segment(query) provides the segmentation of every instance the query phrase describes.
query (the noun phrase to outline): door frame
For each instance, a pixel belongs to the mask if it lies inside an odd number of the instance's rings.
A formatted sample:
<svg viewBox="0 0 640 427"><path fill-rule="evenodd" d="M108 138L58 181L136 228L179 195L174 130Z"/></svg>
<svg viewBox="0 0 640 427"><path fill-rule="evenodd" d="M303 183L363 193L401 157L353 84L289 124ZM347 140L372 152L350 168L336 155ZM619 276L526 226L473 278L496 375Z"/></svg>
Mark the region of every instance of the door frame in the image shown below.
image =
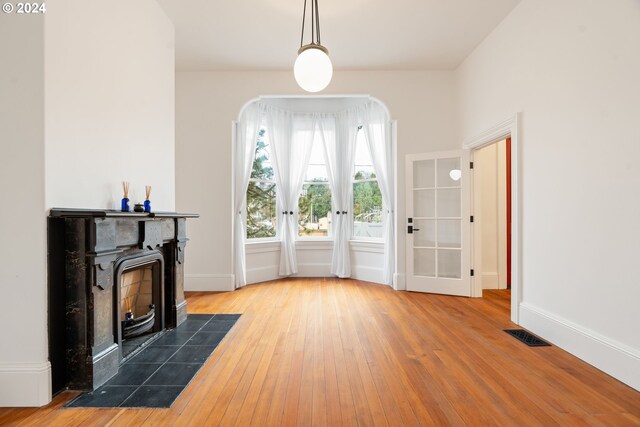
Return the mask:
<svg viewBox="0 0 640 427"><path fill-rule="evenodd" d="M511 194L512 198L511 207L512 216L511 235L511 257L512 261L511 272L511 321L519 325L519 310L523 292L522 269L522 233L521 208L522 204L521 151L519 130L521 126L521 112L514 115L468 140L463 144L463 148L471 150L470 154L472 161L475 150L511 136ZM472 276L472 296L482 297L481 281ZM471 258L472 266L475 266L475 255L472 250ZM473 201L475 194L472 178L471 195Z"/></svg>

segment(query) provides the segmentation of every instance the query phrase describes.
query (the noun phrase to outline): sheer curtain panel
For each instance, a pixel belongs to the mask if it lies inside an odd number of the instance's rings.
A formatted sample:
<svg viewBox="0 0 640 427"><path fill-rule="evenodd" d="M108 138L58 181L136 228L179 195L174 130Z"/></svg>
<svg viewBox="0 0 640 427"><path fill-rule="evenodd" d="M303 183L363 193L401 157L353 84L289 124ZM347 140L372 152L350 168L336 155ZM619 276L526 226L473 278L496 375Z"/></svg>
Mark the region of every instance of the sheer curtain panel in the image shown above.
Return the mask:
<svg viewBox="0 0 640 427"><path fill-rule="evenodd" d="M234 179L234 202L235 222L234 226L235 278L235 288L246 286L245 223L245 217L242 211L244 205L256 149L256 144L263 117L263 110L259 105L255 104L247 107L243 112L237 126L236 143L234 149L235 174Z"/></svg>
<svg viewBox="0 0 640 427"><path fill-rule="evenodd" d="M351 277L350 247L349 243L351 236L351 212L352 185L351 181L357 128L356 116L351 110L329 117L324 117L319 122L319 127L322 137L332 195L332 211L333 249L331 267L331 273L341 278Z"/></svg>
<svg viewBox="0 0 640 427"><path fill-rule="evenodd" d="M281 217L278 228L281 245L279 272L280 277L298 273L295 244L298 231L298 198L303 186L304 176L309 161L315 130L315 117L307 115L295 115L290 112L269 106L266 106L267 120L273 154L274 173L279 194L277 205L277 211Z"/></svg>
<svg viewBox="0 0 640 427"><path fill-rule="evenodd" d="M394 220L393 203L394 199L393 166L393 152L390 136L390 128L386 112L378 104L368 103L363 109L362 124L371 155L372 161L383 200L383 206L387 209L383 216L384 228L384 254L383 279L386 284L392 285L394 269Z"/></svg>

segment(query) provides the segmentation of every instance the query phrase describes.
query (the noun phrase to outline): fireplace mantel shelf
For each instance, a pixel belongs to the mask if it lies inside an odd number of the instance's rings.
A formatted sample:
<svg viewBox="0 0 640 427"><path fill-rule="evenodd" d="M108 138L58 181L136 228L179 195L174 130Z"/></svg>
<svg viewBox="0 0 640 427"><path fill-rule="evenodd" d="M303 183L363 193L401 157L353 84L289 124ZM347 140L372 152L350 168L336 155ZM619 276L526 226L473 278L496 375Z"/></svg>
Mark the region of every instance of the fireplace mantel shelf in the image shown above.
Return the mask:
<svg viewBox="0 0 640 427"><path fill-rule="evenodd" d="M50 217L97 217L146 218L199 218L199 214L187 213L165 212L124 212L116 210L100 209L83 209L61 208L52 208L50 211Z"/></svg>

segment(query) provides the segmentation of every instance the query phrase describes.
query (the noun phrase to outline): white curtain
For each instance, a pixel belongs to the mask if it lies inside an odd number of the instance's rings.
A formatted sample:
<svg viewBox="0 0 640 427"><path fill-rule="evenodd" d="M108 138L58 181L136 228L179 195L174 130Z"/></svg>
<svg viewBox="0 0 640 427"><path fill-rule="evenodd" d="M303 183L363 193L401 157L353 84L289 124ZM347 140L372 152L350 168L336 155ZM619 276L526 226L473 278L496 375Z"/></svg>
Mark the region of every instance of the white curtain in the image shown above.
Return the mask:
<svg viewBox="0 0 640 427"><path fill-rule="evenodd" d="M389 284L393 283L394 263L394 220L393 203L394 199L393 166L393 160L389 124L386 112L378 104L368 103L362 110L362 123L377 179L386 211L383 216L384 228L384 256L383 277L384 283Z"/></svg>
<svg viewBox="0 0 640 427"><path fill-rule="evenodd" d="M297 266L295 242L298 232L298 198L302 188L305 174L309 161L315 130L315 117L307 115L295 115L290 112L268 106L266 111L269 139L271 144L275 179L278 195L277 211L280 215L278 226L281 243L279 276L287 276L298 273Z"/></svg>
<svg viewBox="0 0 640 427"><path fill-rule="evenodd" d="M352 200L352 175L357 127L356 117L353 112L349 111L334 115L320 118L318 127L321 132L327 168L332 195L332 235L334 240L331 267L331 273L341 278L351 277L350 249L349 244L351 236Z"/></svg>
<svg viewBox="0 0 640 427"><path fill-rule="evenodd" d="M242 211L251 174L258 136L263 116L262 108L257 103L247 107L244 111L237 126L236 141L234 152L235 173L234 180L234 210L235 214L234 235L235 267L235 288L246 285L245 227L245 217Z"/></svg>

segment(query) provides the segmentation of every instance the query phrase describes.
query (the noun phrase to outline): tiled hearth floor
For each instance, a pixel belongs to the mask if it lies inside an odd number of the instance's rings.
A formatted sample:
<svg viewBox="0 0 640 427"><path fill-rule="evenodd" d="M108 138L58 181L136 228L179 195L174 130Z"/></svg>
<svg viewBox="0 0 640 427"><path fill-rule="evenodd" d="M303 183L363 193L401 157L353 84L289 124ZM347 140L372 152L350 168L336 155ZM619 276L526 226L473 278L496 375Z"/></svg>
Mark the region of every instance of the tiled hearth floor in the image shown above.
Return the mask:
<svg viewBox="0 0 640 427"><path fill-rule="evenodd" d="M82 394L67 404L68 407L154 407L167 408L171 405L193 378L240 316L239 314L190 314L185 322L175 329L166 333L121 366L118 374L101 387L92 392Z"/></svg>

